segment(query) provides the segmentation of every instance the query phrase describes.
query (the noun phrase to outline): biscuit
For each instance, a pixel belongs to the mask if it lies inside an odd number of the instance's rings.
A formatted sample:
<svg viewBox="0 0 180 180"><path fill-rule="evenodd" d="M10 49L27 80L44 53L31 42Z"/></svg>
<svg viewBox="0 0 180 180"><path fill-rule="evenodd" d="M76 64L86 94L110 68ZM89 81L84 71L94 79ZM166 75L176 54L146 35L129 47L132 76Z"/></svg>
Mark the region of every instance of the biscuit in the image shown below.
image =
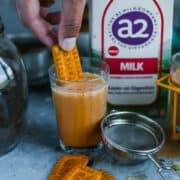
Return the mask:
<svg viewBox="0 0 180 180"><path fill-rule="evenodd" d="M49 177L49 180L61 179L72 169L76 167L86 166L88 164L89 158L88 156L84 155L65 155L61 157L56 163L53 168Z"/></svg>
<svg viewBox="0 0 180 180"><path fill-rule="evenodd" d="M80 59L77 47L76 45L71 51L65 51L62 49L57 45L53 45L52 50L53 59L55 67L57 78L61 80L69 80L76 81L82 79L83 75L81 66L80 61Z"/></svg>
<svg viewBox="0 0 180 180"><path fill-rule="evenodd" d="M101 180L102 174L100 171L93 169L87 166L83 166L85 167L76 167L72 169L72 170L67 173L63 180Z"/></svg>

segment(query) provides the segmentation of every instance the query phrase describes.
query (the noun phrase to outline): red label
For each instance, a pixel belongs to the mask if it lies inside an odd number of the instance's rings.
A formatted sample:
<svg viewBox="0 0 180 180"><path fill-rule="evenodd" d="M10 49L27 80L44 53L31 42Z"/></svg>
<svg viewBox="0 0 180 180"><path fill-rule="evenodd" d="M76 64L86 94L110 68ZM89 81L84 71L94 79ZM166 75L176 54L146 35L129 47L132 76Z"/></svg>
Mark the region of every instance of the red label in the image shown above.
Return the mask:
<svg viewBox="0 0 180 180"><path fill-rule="evenodd" d="M107 63L109 64L110 68L110 73L113 74L157 74L158 70L158 58L145 58L125 59L115 59L110 58L112 59L107 59Z"/></svg>
<svg viewBox="0 0 180 180"><path fill-rule="evenodd" d="M112 47L109 47L108 52L110 56L114 56L118 55L119 51L118 47L114 46L110 46Z"/></svg>

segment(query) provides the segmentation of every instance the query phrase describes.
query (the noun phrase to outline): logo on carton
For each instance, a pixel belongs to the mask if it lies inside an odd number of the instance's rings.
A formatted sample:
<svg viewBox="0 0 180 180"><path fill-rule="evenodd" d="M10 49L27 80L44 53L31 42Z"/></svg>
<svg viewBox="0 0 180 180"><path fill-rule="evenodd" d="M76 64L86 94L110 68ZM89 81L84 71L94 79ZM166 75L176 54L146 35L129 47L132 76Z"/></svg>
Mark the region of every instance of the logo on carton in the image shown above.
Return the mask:
<svg viewBox="0 0 180 180"><path fill-rule="evenodd" d="M125 48L142 48L148 46L154 39L157 33L157 23L155 18L152 13L151 13L147 10L144 8L131 8L133 9L124 10L121 12L116 13L112 18L108 24L109 28L109 35L112 41L117 44Z"/></svg>
<svg viewBox="0 0 180 180"><path fill-rule="evenodd" d="M119 51L119 48L116 46L110 46L108 50L109 55L114 56L118 55Z"/></svg>

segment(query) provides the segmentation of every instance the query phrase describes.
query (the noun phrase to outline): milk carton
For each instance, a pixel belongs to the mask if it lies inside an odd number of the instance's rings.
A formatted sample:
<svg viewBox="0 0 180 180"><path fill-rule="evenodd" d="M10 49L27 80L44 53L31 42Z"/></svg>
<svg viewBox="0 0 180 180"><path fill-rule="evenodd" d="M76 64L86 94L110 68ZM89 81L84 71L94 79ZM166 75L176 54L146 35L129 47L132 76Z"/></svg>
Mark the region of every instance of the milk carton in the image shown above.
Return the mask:
<svg viewBox="0 0 180 180"><path fill-rule="evenodd" d="M171 52L172 27L173 15L173 0L94 0L90 0L91 12L90 18L91 22L91 50L93 56L105 61L109 64L111 73L109 91L109 96L108 100L110 105L115 106L121 106L135 107L139 106L144 107L154 104L157 100L159 96L159 92L155 82L163 69L168 69Z"/></svg>

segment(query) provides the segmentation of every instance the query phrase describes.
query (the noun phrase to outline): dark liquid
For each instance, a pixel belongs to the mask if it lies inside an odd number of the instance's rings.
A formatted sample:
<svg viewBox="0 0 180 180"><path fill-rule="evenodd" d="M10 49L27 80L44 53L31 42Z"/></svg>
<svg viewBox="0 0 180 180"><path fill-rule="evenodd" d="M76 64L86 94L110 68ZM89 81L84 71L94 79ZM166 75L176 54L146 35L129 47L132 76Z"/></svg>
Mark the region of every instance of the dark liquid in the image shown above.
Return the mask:
<svg viewBox="0 0 180 180"><path fill-rule="evenodd" d="M26 104L23 98L25 97L22 92L18 85L17 87L8 87L0 91L1 95L0 96L0 154L3 154L11 150L16 144L23 129L24 129L25 121L25 114ZM18 91L21 93L16 93L16 91Z"/></svg>

